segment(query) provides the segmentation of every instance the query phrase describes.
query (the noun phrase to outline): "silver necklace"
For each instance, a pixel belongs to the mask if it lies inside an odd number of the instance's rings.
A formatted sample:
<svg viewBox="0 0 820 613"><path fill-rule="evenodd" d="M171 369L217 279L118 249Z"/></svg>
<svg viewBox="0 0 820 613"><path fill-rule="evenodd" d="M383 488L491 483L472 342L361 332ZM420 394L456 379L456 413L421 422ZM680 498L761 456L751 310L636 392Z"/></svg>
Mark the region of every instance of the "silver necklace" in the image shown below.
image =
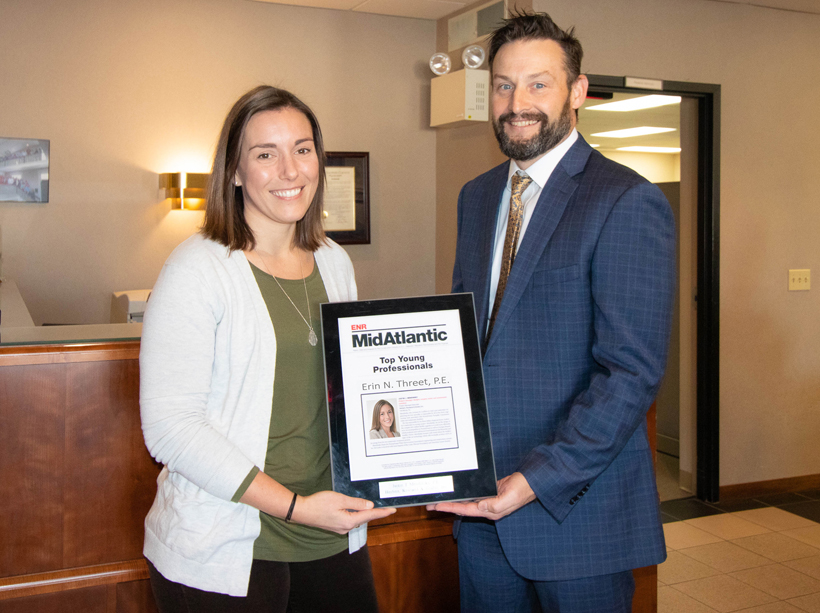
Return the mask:
<svg viewBox="0 0 820 613"><path fill-rule="evenodd" d="M304 285L308 312L308 316L307 320L294 302L287 293L274 275L272 275L268 269L265 261L255 248L254 251L259 257L265 270L274 280L280 289L309 328L308 342L309 342L311 346L316 346L318 342L318 339L313 327L310 322L311 318L309 299L307 288L301 265L301 261L299 261L300 271Z"/></svg>

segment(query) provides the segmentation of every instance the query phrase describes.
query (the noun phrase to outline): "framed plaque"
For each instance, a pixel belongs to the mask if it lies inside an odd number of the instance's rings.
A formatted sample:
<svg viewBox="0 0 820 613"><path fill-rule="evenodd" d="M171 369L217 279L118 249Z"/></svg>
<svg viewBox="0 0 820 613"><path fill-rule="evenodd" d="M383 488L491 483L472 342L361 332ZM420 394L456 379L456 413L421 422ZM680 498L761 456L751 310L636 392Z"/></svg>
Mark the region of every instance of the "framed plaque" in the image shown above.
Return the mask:
<svg viewBox="0 0 820 613"><path fill-rule="evenodd" d="M370 244L369 185L369 152L326 152L326 179L324 199L323 224L328 237L340 244Z"/></svg>
<svg viewBox="0 0 820 613"><path fill-rule="evenodd" d="M497 495L495 471L472 293L435 296L323 304L321 310L327 392L333 490L373 501L376 506L410 506L447 501L468 500Z"/></svg>

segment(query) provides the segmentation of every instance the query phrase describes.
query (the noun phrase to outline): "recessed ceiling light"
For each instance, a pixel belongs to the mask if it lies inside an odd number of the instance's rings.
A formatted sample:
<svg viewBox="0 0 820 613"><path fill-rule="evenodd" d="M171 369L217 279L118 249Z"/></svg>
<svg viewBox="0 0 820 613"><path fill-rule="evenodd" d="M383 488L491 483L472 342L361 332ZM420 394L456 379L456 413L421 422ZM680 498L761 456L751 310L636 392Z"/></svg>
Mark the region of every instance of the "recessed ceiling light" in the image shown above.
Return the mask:
<svg viewBox="0 0 820 613"><path fill-rule="evenodd" d="M681 102L681 96L650 95L639 97L586 107L586 110L615 111L622 112L634 111L668 105L677 104Z"/></svg>
<svg viewBox="0 0 820 613"><path fill-rule="evenodd" d="M631 128L597 133L590 135L595 137L618 138L624 138L669 132L676 130L673 128L667 128L643 126L641 127Z"/></svg>
<svg viewBox="0 0 820 613"><path fill-rule="evenodd" d="M595 144L589 143L590 147L595 148L599 148L600 146L600 144Z"/></svg>
<svg viewBox="0 0 820 613"><path fill-rule="evenodd" d="M651 153L679 153L682 148L672 147L664 147L642 146L630 146L628 147L621 147L616 149L619 151L642 152Z"/></svg>

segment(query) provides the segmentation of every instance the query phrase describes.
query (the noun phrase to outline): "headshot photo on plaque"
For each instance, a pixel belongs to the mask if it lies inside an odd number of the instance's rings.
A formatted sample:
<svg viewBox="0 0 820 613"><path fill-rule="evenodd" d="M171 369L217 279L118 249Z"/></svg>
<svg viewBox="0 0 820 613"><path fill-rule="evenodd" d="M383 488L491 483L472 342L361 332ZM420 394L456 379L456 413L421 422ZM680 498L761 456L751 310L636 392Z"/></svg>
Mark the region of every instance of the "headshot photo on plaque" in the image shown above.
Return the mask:
<svg viewBox="0 0 820 613"><path fill-rule="evenodd" d="M401 436L397 428L397 418L394 406L388 400L380 399L374 404L372 421L369 436L370 439L386 439L399 437Z"/></svg>

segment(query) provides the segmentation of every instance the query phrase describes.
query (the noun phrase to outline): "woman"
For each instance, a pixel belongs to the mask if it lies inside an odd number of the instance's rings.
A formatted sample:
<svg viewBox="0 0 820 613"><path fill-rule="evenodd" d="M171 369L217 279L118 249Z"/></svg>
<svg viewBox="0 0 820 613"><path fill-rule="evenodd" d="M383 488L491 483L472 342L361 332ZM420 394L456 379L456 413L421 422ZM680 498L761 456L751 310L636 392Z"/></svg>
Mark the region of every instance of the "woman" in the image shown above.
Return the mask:
<svg viewBox="0 0 820 613"><path fill-rule="evenodd" d="M328 491L331 485L321 346L317 341L320 302L357 299L352 265L344 250L323 235L321 223L324 180L324 152L320 128L312 111L291 93L267 86L253 89L237 101L226 119L216 148L202 232L181 244L169 257L154 288L145 317L140 358L142 423L147 448L165 466L160 475L156 498L147 518L144 551L160 611L286 611L377 611L364 530L367 521L388 515L395 510L373 509L373 503Z"/></svg>
<svg viewBox="0 0 820 613"><path fill-rule="evenodd" d="M400 433L396 430L395 421L395 413L394 408L387 400L381 399L374 406L371 430L369 434L370 439L382 439L387 438L400 437Z"/></svg>

